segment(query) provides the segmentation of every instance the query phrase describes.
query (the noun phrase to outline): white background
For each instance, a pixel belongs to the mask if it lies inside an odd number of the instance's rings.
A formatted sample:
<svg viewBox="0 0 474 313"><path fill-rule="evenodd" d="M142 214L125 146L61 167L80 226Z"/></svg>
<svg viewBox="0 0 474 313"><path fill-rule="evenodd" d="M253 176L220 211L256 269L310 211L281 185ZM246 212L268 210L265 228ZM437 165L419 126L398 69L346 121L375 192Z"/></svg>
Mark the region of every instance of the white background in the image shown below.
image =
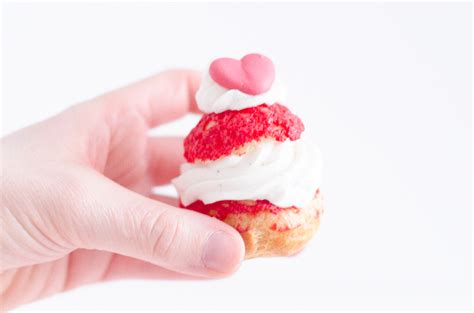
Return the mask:
<svg viewBox="0 0 474 313"><path fill-rule="evenodd" d="M277 65L277 75L287 82L290 108L304 119L308 135L318 143L325 156L324 183L326 210L320 231L305 251L297 257L247 260L235 275L226 279L211 281L123 281L85 287L23 307L33 309L103 308L128 309L200 308L387 308L468 308L471 303L471 15L470 4L256 4L106 4L58 5L9 4L4 7L3 36L3 135L61 111L69 105L170 67L204 68L213 58L223 56L240 57L249 52L261 52L271 57ZM196 121L196 117L183 119L156 132L185 135Z"/></svg>

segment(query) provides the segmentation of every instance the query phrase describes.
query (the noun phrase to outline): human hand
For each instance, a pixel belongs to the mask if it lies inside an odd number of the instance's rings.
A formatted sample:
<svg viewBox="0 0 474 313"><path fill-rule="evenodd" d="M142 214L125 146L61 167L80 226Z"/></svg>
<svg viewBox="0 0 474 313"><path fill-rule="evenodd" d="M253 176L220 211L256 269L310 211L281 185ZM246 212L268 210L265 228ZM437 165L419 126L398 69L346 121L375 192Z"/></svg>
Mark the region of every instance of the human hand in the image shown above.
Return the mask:
<svg viewBox="0 0 474 313"><path fill-rule="evenodd" d="M151 187L166 184L178 174L179 164L183 162L182 138L147 137L149 128L168 122L196 109L194 94L199 82L199 74L189 71L169 71L72 107L58 115L5 137L1 141L2 183L1 187L0 286L2 310L85 284L111 279L131 277L153 278L219 277L232 273L239 266L244 254L244 246L240 235L231 227L220 221L198 213L178 208L167 199L152 199Z"/></svg>

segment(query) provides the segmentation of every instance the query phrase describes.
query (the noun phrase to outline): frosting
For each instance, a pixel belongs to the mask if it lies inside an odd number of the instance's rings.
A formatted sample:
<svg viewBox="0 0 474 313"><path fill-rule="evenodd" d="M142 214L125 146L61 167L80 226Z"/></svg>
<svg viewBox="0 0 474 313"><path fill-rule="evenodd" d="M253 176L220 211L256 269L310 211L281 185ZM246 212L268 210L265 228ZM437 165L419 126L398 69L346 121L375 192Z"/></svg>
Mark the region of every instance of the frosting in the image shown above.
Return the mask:
<svg viewBox="0 0 474 313"><path fill-rule="evenodd" d="M259 54L248 54L240 60L229 58L223 58L217 59L211 63L209 71L210 75L215 82L221 86L228 89L236 89L251 95L257 95L268 91L273 83L275 75L274 67L272 61L268 58Z"/></svg>
<svg viewBox="0 0 474 313"><path fill-rule="evenodd" d="M247 94L237 89L228 89L220 85L214 81L209 73L206 73L202 80L201 85L196 94L196 100L200 110L205 113L220 113L227 110L239 110L264 104L272 105L277 102L281 103L285 101L285 90L278 78L274 80L269 90L263 93L256 95Z"/></svg>
<svg viewBox="0 0 474 313"><path fill-rule="evenodd" d="M303 139L280 142L270 140L262 141L252 147L243 155L229 155L218 160L201 163L186 163L181 166L181 175L172 181L180 194L181 202L186 206L200 199L204 204L208 204L223 200L267 200L276 205L282 207L295 206L301 208L309 205L320 185L321 177L322 158L319 151L311 146Z"/></svg>

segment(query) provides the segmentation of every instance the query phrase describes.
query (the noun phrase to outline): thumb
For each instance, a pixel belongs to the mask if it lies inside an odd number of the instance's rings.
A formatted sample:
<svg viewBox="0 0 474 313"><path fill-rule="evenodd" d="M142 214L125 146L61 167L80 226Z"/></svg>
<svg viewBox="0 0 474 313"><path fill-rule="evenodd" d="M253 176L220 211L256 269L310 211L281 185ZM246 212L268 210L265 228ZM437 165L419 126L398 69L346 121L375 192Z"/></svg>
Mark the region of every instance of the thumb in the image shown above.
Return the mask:
<svg viewBox="0 0 474 313"><path fill-rule="evenodd" d="M216 219L191 211L175 207L144 197L125 188L102 176L98 173L89 173L85 185L81 191L74 207L75 214L73 220L77 246L81 248L104 250L140 259L174 271L191 275L210 277L229 274L236 270L243 258L244 252L244 246L241 236L235 229Z"/></svg>

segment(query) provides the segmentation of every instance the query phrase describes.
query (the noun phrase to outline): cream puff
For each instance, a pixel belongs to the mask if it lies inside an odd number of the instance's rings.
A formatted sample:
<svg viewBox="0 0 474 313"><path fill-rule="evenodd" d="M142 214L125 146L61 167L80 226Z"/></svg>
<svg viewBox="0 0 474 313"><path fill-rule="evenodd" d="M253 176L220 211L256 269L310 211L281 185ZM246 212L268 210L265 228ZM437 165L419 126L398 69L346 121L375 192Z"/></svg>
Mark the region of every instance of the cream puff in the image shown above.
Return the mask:
<svg viewBox="0 0 474 313"><path fill-rule="evenodd" d="M179 194L181 206L219 219L234 227L242 235L246 249L246 258L262 256L282 256L296 254L310 240L318 228L323 209L320 189L322 160L319 150L302 136L304 129L303 122L284 105L284 91L279 81L275 79L274 65L271 60L261 54L250 54L239 60L223 58L213 61L196 94L196 100L201 111L205 114L185 139L184 143L186 163L181 166L181 175L172 180Z"/></svg>

